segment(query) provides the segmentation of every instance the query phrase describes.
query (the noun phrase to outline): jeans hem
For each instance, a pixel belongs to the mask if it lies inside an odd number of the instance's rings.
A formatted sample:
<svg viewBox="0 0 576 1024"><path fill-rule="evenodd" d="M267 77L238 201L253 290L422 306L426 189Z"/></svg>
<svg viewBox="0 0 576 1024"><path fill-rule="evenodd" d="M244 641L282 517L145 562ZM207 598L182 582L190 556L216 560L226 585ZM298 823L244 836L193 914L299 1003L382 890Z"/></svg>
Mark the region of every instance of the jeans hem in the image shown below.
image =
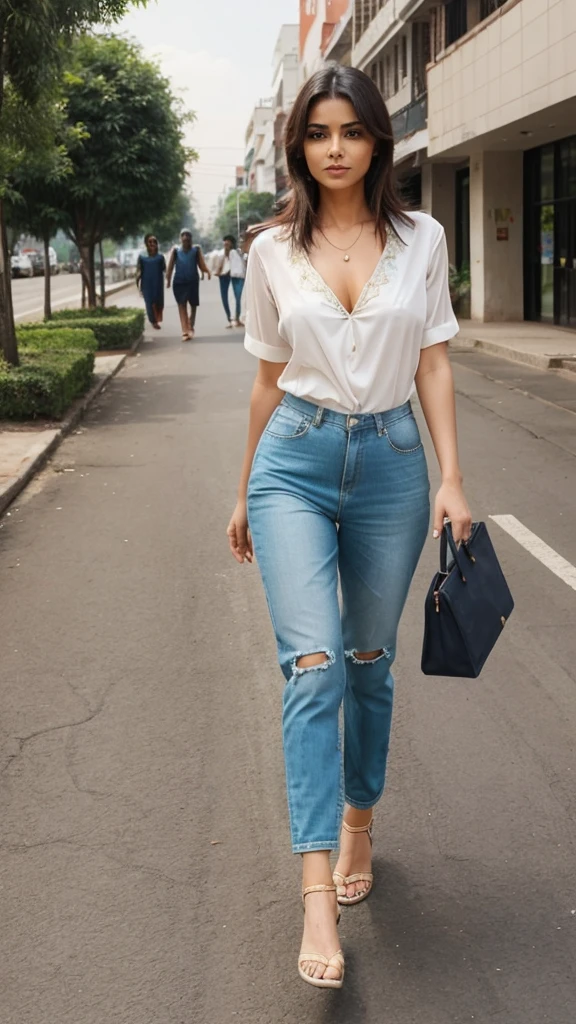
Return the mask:
<svg viewBox="0 0 576 1024"><path fill-rule="evenodd" d="M321 851L334 851L338 849L338 839L331 839L326 841L320 841L308 843L304 843L292 844L292 851L294 854L298 854Z"/></svg>
<svg viewBox="0 0 576 1024"><path fill-rule="evenodd" d="M378 803L383 793L383 788L378 795L372 800L367 802L365 801L359 801L352 799L346 795L345 799L347 804L352 807L359 810L365 810L370 809Z"/></svg>

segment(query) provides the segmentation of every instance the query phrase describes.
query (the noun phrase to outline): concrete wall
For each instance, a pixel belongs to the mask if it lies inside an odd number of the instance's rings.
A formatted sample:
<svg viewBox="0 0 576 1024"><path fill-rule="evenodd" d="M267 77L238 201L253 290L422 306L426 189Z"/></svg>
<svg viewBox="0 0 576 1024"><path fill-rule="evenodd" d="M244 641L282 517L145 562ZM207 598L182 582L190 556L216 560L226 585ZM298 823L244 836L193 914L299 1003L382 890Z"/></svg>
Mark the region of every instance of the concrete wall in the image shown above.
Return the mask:
<svg viewBox="0 0 576 1024"><path fill-rule="evenodd" d="M454 263L456 258L455 231L455 166L448 164L434 164L428 162L423 164L421 181L422 191L422 209L431 215L442 224L445 230L450 262Z"/></svg>
<svg viewBox="0 0 576 1024"><path fill-rule="evenodd" d="M510 0L510 6L505 6L494 16L479 24L466 36L456 42L428 72L428 101L429 155L434 156L558 103L576 96L576 0Z"/></svg>
<svg viewBox="0 0 576 1024"><path fill-rule="evenodd" d="M492 321L523 320L523 152L479 152L470 157L470 224L471 246L471 313L474 320Z"/></svg>

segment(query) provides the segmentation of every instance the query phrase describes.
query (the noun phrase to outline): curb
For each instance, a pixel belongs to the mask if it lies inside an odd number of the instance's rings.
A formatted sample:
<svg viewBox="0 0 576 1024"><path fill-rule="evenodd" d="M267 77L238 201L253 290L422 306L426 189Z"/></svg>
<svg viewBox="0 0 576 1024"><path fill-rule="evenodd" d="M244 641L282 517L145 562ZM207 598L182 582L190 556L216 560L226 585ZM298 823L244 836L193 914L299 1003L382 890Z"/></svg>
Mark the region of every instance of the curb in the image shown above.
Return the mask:
<svg viewBox="0 0 576 1024"><path fill-rule="evenodd" d="M116 367L98 378L90 390L74 402L66 417L62 420L55 436L48 441L22 473L0 492L0 515L2 515L15 498L43 467L65 438L82 419L85 413L94 400L125 365L128 358L137 351L144 337L143 333L128 351L122 355Z"/></svg>
<svg viewBox="0 0 576 1024"><path fill-rule="evenodd" d="M576 357L568 357L564 355L552 355L528 352L490 341L457 335L450 343L453 348L478 349L511 361L523 363L541 369L576 369Z"/></svg>

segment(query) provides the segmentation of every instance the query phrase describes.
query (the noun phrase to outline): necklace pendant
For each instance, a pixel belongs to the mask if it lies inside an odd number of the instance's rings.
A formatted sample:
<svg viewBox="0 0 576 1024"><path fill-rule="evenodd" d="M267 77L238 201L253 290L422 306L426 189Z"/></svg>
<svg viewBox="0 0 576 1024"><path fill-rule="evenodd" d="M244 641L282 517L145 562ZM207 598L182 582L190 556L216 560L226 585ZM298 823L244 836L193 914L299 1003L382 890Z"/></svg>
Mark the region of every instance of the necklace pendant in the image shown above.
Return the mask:
<svg viewBox="0 0 576 1024"><path fill-rule="evenodd" d="M347 254L345 254L343 258L345 262L348 262L350 259L349 255Z"/></svg>

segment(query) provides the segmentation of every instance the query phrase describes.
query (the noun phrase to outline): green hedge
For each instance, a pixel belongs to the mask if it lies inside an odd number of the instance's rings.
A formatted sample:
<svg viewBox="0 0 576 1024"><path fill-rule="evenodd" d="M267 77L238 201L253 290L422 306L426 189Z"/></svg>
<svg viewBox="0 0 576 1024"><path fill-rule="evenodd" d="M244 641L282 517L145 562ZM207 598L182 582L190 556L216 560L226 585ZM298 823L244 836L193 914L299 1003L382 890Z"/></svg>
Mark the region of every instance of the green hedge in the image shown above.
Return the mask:
<svg viewBox="0 0 576 1024"><path fill-rule="evenodd" d="M24 325L17 328L16 332L19 350L38 351L67 351L75 349L95 353L97 349L97 343L94 333L91 329L80 329L69 327L61 327L58 331L47 329L44 325L29 327Z"/></svg>
<svg viewBox="0 0 576 1024"><path fill-rule="evenodd" d="M125 317L130 317L136 314L144 316L142 310L138 307L130 307L108 306L103 308L97 307L89 309L61 309L52 313L52 320L77 320L97 318L104 318L120 316Z"/></svg>
<svg viewBox="0 0 576 1024"><path fill-rule="evenodd" d="M83 316L73 316L65 317L67 327L72 331L87 329L93 332L99 349L124 348L129 348L141 337L145 323L145 315L141 309L129 309L127 313L123 310L122 315L105 312L103 316L101 309L94 312L81 309L77 312L84 312ZM63 331L63 319L54 319L41 324L23 324L18 331L37 331L41 328L46 331ZM77 310L70 309L71 314Z"/></svg>
<svg viewBox="0 0 576 1024"><path fill-rule="evenodd" d="M74 399L88 388L91 383L94 363L94 352L77 349L41 350L23 346L20 352L20 367L10 367L4 362L0 362L0 419L30 419L40 416L60 419Z"/></svg>

